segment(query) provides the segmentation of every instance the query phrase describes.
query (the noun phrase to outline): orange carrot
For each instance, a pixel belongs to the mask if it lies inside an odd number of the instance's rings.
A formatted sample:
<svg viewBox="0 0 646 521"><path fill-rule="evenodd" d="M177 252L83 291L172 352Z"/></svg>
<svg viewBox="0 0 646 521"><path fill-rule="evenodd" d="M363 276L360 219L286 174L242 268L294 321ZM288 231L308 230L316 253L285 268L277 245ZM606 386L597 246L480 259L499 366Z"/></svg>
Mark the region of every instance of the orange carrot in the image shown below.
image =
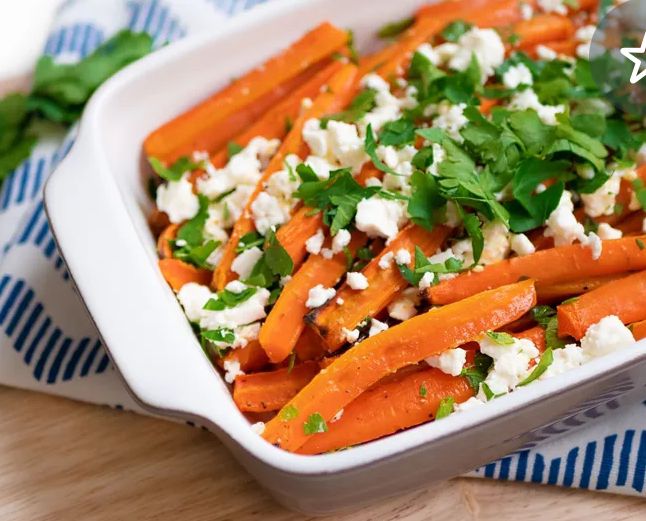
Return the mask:
<svg viewBox="0 0 646 521"><path fill-rule="evenodd" d="M539 58L538 47L541 46L546 47L552 50L560 56L576 56L576 50L579 44L575 39L562 40L552 41L524 46L521 43L520 48L525 51L528 55L534 59Z"/></svg>
<svg viewBox="0 0 646 521"><path fill-rule="evenodd" d="M453 0L424 5L416 11L416 18L431 17L439 17L456 20L460 19L464 12L482 10L495 10L501 8L497 4L501 3L494 0ZM536 0L529 0L523 3L527 3L531 8L536 6ZM504 7L508 4L503 3Z"/></svg>
<svg viewBox="0 0 646 521"><path fill-rule="evenodd" d="M171 249L170 241L175 239L179 226L178 224L171 224L164 229L164 231L158 236L157 247L158 253L161 258L172 258L172 247Z"/></svg>
<svg viewBox="0 0 646 521"><path fill-rule="evenodd" d="M352 290L345 282L337 292L337 297L342 299L343 304L339 305L336 299L331 300L324 306L313 311L307 318L324 340L330 352L335 351L345 343L344 329L352 330L367 317L373 317L387 306L399 292L409 285L402 276L393 260L385 270L378 266L385 255L391 256L403 248L413 255L416 245L427 255L434 254L444 241L450 232L449 228L438 226L431 232L411 223L376 257L361 271L368 281L368 287L361 291Z"/></svg>
<svg viewBox="0 0 646 521"><path fill-rule="evenodd" d="M265 182L276 172L282 169L285 157L290 154L296 154L302 158L308 153L307 147L302 138L302 127L307 120L340 110L347 104L356 90L357 68L351 64L346 64L329 80L328 87L318 95L311 107L301 113L275 155L271 160L249 200L241 216L235 224L229 240L226 245L220 262L214 273L212 285L219 289L223 289L226 284L235 278L235 274L231 272L231 265L236 255L236 248L241 237L254 229L253 220L251 216L251 206L256 197L264 188Z"/></svg>
<svg viewBox="0 0 646 521"><path fill-rule="evenodd" d="M473 395L473 390L465 378L448 375L437 369L431 368L406 374L389 382L380 384L362 394L343 409L340 418L327 424L329 431L312 435L297 452L303 454L317 454L347 447L379 438L406 428L421 424L433 419L443 398L451 397L458 403L465 401Z"/></svg>
<svg viewBox="0 0 646 521"><path fill-rule="evenodd" d="M575 31L575 26L571 19L566 16L551 14L540 14L528 20L522 20L515 24L514 28L514 32L519 38L519 44L521 49L527 49L539 44L563 40L573 39Z"/></svg>
<svg viewBox="0 0 646 521"><path fill-rule="evenodd" d="M249 342L246 346L230 350L221 361L230 361L228 362L237 361L240 365L240 369L244 372L258 371L268 364L268 360L264 351L257 340L254 340Z"/></svg>
<svg viewBox="0 0 646 521"><path fill-rule="evenodd" d="M294 348L297 360L302 361L312 360L321 358L327 354L323 341L311 328L305 327Z"/></svg>
<svg viewBox="0 0 646 521"><path fill-rule="evenodd" d="M595 289L611 281L615 280L624 276L625 274L622 273L618 274L614 274L562 282L552 284L536 283L537 296L539 303L548 303L561 302L571 297L577 296Z"/></svg>
<svg viewBox="0 0 646 521"><path fill-rule="evenodd" d="M632 324L630 327L631 330L635 339L636 340L640 340L646 338L646 319Z"/></svg>
<svg viewBox="0 0 646 521"><path fill-rule="evenodd" d="M148 215L148 224L154 236L157 237L171 224L167 214L156 208Z"/></svg>
<svg viewBox="0 0 646 521"><path fill-rule="evenodd" d="M319 417L328 422L353 400L382 378L406 366L415 364L425 358L476 339L486 331L498 329L520 317L535 305L536 297L533 281L524 281L472 297L460 302L432 310L395 326L356 345L336 359L332 364L319 374L284 407L297 414L291 421L283 421L284 415L279 415L268 423L262 436L269 442L289 451L296 451L307 441L306 424Z"/></svg>
<svg viewBox="0 0 646 521"><path fill-rule="evenodd" d="M571 336L578 340L582 338L589 327L608 315L616 315L625 323L630 323L646 319L646 271L641 271L615 281L610 282L592 291L583 295L574 301L557 306L558 330L559 336Z"/></svg>
<svg viewBox="0 0 646 521"><path fill-rule="evenodd" d="M271 362L278 363L287 358L295 346L305 327L304 317L309 309L306 305L310 289L320 284L326 287L334 287L342 276L347 270L347 259L343 251L328 259L320 255L310 255L308 259L285 286L280 296L260 329L259 339ZM368 240L363 233L355 233L348 247L353 254L360 247Z"/></svg>
<svg viewBox="0 0 646 521"><path fill-rule="evenodd" d="M516 333L512 333L512 337L513 336L520 339L526 339L531 340L541 353L545 350L546 342L545 331L541 326L536 326L526 330Z"/></svg>
<svg viewBox="0 0 646 521"><path fill-rule="evenodd" d="M479 272L471 271L427 289L426 296L435 305L448 304L486 290L527 278L532 278L539 284L555 284L569 281L575 276L581 278L596 277L646 269L646 250L642 250L646 236L604 241L601 256L596 260L592 258L592 251L589 247L580 245L563 246L540 251L526 256L510 258L488 266Z"/></svg>
<svg viewBox="0 0 646 521"><path fill-rule="evenodd" d="M296 270L307 254L306 247L306 241L318 231L323 225L321 212L313 211L312 208L302 206L294 213L289 222L279 228L276 233L276 237L293 261Z"/></svg>
<svg viewBox="0 0 646 521"><path fill-rule="evenodd" d="M622 231L624 236L629 235L642 234L644 231L644 222L646 215L643 211L638 211L630 214L620 222L616 224L616 228Z"/></svg>
<svg viewBox="0 0 646 521"><path fill-rule="evenodd" d="M283 368L272 371L237 376L232 397L241 412L263 412L279 410L305 386L320 370L318 362L310 361L295 366L291 369Z"/></svg>
<svg viewBox="0 0 646 521"><path fill-rule="evenodd" d="M344 65L339 61L333 61L314 75L302 85L287 96L242 132L232 139L236 144L245 147L254 137L261 136L267 139L282 139L288 131L289 123L297 118L301 110L303 98L315 98L319 94L321 87ZM228 150L224 147L210 157L212 163L217 169L225 166L228 160Z"/></svg>
<svg viewBox="0 0 646 521"><path fill-rule="evenodd" d="M264 65L249 72L206 100L151 133L145 140L144 148L147 155L157 157L163 161L171 162L181 155L189 154L197 149L211 151L215 149L213 142L227 142L231 135L222 140L219 134L230 130L222 127L222 122L229 116L244 110L280 85L290 80L341 48L347 43L347 33L327 23L323 23L309 32L287 49L266 61ZM263 112L259 112L252 117L250 122Z"/></svg>
<svg viewBox="0 0 646 521"><path fill-rule="evenodd" d="M192 282L204 285L208 285L211 279L211 271L197 268L180 260L172 258L165 258L158 261L159 268L164 278L174 291L179 291L184 284Z"/></svg>

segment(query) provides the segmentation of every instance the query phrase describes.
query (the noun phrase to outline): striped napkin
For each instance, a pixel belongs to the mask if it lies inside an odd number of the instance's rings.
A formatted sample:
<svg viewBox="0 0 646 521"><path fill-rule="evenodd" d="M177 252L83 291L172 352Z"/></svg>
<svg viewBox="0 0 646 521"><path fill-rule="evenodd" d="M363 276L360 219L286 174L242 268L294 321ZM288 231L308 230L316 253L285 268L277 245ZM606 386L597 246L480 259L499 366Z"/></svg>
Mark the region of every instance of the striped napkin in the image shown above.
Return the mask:
<svg viewBox="0 0 646 521"><path fill-rule="evenodd" d="M76 134L73 128L67 135L52 135L42 139L31 157L18 167L3 185L0 194L0 383L59 395L89 402L142 412L125 390L109 360L71 282L63 260L57 250L43 209L42 186L47 177L69 150ZM543 430L536 444L473 471L469 476L552 484L643 496L646 470L646 396L643 389L617 398L625 389L617 389L600 400L581 408L581 413ZM211 30L224 20L254 6L264 0L68 0L59 13L43 52L69 61L83 57L117 30L124 27L150 33L158 46L190 34Z"/></svg>

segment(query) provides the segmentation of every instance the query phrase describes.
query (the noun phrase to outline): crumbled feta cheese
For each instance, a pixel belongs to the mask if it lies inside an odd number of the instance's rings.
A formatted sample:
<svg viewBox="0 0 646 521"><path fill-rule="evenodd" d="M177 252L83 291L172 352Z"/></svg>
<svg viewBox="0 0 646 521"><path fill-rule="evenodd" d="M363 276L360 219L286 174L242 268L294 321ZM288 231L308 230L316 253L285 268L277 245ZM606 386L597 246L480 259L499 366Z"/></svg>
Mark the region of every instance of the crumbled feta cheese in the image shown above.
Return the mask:
<svg viewBox="0 0 646 521"><path fill-rule="evenodd" d="M524 234L512 234L510 242L511 250L515 252L518 256L522 256L534 253L535 251L535 247L528 237Z"/></svg>
<svg viewBox="0 0 646 521"><path fill-rule="evenodd" d="M367 278L362 273L358 272L348 272L346 277L346 281L349 287L354 290L364 290L368 288L369 284Z"/></svg>
<svg viewBox="0 0 646 521"><path fill-rule="evenodd" d="M265 429L265 423L263 422L257 422L251 425L251 429L255 434L259 435L259 436L263 434Z"/></svg>
<svg viewBox="0 0 646 521"><path fill-rule="evenodd" d="M344 303L345 302L343 298L339 297L336 300L336 304L340 306L342 306Z"/></svg>
<svg viewBox="0 0 646 521"><path fill-rule="evenodd" d="M368 199L364 199L359 202L357 206L357 211L355 219L355 224L358 230L365 232L370 237L382 237L388 239L394 238L406 221L406 212L405 208L400 201L383 199L377 196L374 196Z"/></svg>
<svg viewBox="0 0 646 521"><path fill-rule="evenodd" d="M621 239L624 235L622 231L612 227L607 223L600 223L597 229L597 234L601 240L605 241L609 241L615 239Z"/></svg>
<svg viewBox="0 0 646 521"><path fill-rule="evenodd" d="M306 251L311 254L316 255L320 253L325 239L325 236L322 229L320 227L316 233L307 239L305 243Z"/></svg>
<svg viewBox="0 0 646 521"><path fill-rule="evenodd" d="M248 286L238 280L234 280L230 282L225 286L225 290L229 291L229 292L237 294L241 293L245 290L246 290Z"/></svg>
<svg viewBox="0 0 646 521"><path fill-rule="evenodd" d="M557 123L556 115L564 112L566 108L562 105L551 106L549 105L543 105L539 100L537 95L533 89L528 88L520 92L515 93L511 99L509 105L509 109L520 111L530 109L535 110L543 123L547 125L556 125Z"/></svg>
<svg viewBox="0 0 646 521"><path fill-rule="evenodd" d="M377 177L371 177L367 179L366 179L365 183L364 183L366 187L379 187L383 186L383 184L381 180Z"/></svg>
<svg viewBox="0 0 646 521"><path fill-rule="evenodd" d="M631 331L621 321L617 316L611 315L603 318L597 323L590 326L581 340L581 348L587 357L593 358L605 355L622 349L632 344L635 340Z"/></svg>
<svg viewBox="0 0 646 521"><path fill-rule="evenodd" d="M391 267L393 259L394 259L394 252L390 251L382 255L378 263L379 268L383 270L385 270ZM646 223L646 218L645 221Z"/></svg>
<svg viewBox="0 0 646 521"><path fill-rule="evenodd" d="M466 104L462 103L455 105L453 105L446 101L444 101L438 104L438 115L433 121L432 126L446 131L448 135L460 143L464 141L460 133L460 129L464 127L468 122L468 119L463 115Z"/></svg>
<svg viewBox="0 0 646 521"><path fill-rule="evenodd" d="M459 376L463 370L466 360L467 351L462 348L456 348L454 349L450 349L440 354L441 355L426 358L426 362L432 367L440 369L444 373L454 376Z"/></svg>
<svg viewBox="0 0 646 521"><path fill-rule="evenodd" d="M253 323L266 317L265 306L266 308L270 295L269 291L264 288L257 288L255 293L250 297L236 306L216 311L206 310L202 310L199 324L204 329L211 329L228 328L233 329ZM214 293L211 298L217 297Z"/></svg>
<svg viewBox="0 0 646 521"><path fill-rule="evenodd" d="M558 56L556 52L551 48L541 44L536 46L537 57L542 60L549 61L555 60Z"/></svg>
<svg viewBox="0 0 646 521"><path fill-rule="evenodd" d="M484 402L479 399L475 397L471 397L464 402L454 404L454 412L462 412L484 405Z"/></svg>
<svg viewBox="0 0 646 521"><path fill-rule="evenodd" d="M513 344L500 345L493 340L486 334L479 342L481 352L493 358L493 364L489 371L485 382L494 394L503 394L512 390L531 373L530 361L539 357L540 353L532 341L527 339L514 339Z"/></svg>
<svg viewBox="0 0 646 521"><path fill-rule="evenodd" d="M411 260L411 255L409 251L404 248L400 248L395 254L395 262L399 265L405 264L406 265L410 264L412 259Z"/></svg>
<svg viewBox="0 0 646 521"><path fill-rule="evenodd" d="M437 51L428 43L424 43L416 49L416 52L427 58L433 65L437 66L441 66L444 61Z"/></svg>
<svg viewBox="0 0 646 521"><path fill-rule="evenodd" d="M473 55L477 58L482 74L482 82L484 83L488 77L494 74L495 68L499 66L503 63L505 56L505 47L498 33L492 29L482 29L474 27L459 37L457 44L459 48L450 59L448 64L451 69L462 71L466 70L469 66Z"/></svg>
<svg viewBox="0 0 646 521"><path fill-rule="evenodd" d="M565 0L538 0L537 2L538 6L543 12L547 13L551 13L551 12L562 15L567 15L567 8L565 4Z"/></svg>
<svg viewBox="0 0 646 521"><path fill-rule="evenodd" d="M337 169L338 167L330 163L324 158L313 155L309 155L304 162L307 166L311 167L314 171L314 172L320 180L325 180L329 178L330 172Z"/></svg>
<svg viewBox="0 0 646 521"><path fill-rule="evenodd" d="M597 260L600 258L602 251L603 244L599 236L593 232L589 232L587 239L587 244L590 248L592 252L592 259Z"/></svg>
<svg viewBox="0 0 646 521"><path fill-rule="evenodd" d="M182 286L178 292L177 297L184 310L185 314L191 323L199 323L202 316L203 307L212 296L212 292L208 287L195 283L187 283Z"/></svg>
<svg viewBox="0 0 646 521"><path fill-rule="evenodd" d="M334 237L332 241L332 250L334 253L338 253L342 251L349 245L351 240L351 236L350 232L346 229L340 229Z"/></svg>
<svg viewBox="0 0 646 521"><path fill-rule="evenodd" d="M327 248L322 248L320 254L324 259L329 260L333 258L334 254L334 253L331 249Z"/></svg>
<svg viewBox="0 0 646 521"><path fill-rule="evenodd" d="M506 258L510 252L510 234L506 226L500 221L491 221L484 224L482 228L484 241L484 247L480 258L479 263L485 265L493 264ZM453 254L456 258L463 260L466 265L470 265L474 262L472 247L472 243L470 239L465 239L455 243L452 248Z"/></svg>
<svg viewBox="0 0 646 521"><path fill-rule="evenodd" d="M289 211L285 211L277 198L265 192L260 192L251 205L251 210L253 217L256 230L263 236L271 229L286 222L290 218Z"/></svg>
<svg viewBox="0 0 646 521"><path fill-rule="evenodd" d="M387 323L378 320L372 317L371 322L371 326L369 330L368 335L370 337L374 336L388 329L389 327Z"/></svg>
<svg viewBox="0 0 646 521"><path fill-rule="evenodd" d="M546 229L544 233L545 237L553 237L555 246L569 245L578 240L583 243L587 242L583 225L578 222L573 212L574 210L571 193L568 191L564 191L557 207L550 215L546 222Z"/></svg>
<svg viewBox="0 0 646 521"><path fill-rule="evenodd" d="M334 156L341 166L352 168L356 172L365 161L367 157L364 150L364 141L359 135L355 125L339 121L330 120L327 125L327 128L331 149Z"/></svg>
<svg viewBox="0 0 646 521"><path fill-rule="evenodd" d="M555 349L552 351L553 357L553 361L539 379L545 379L565 373L583 364L587 360L583 351L577 344L569 344L560 349Z"/></svg>
<svg viewBox="0 0 646 521"><path fill-rule="evenodd" d="M260 259L263 253L258 247L252 247L240 253L232 262L231 269L233 272L238 274L240 279L247 279L250 275L254 267Z"/></svg>
<svg viewBox="0 0 646 521"><path fill-rule="evenodd" d="M343 334L346 341L351 344L355 343L358 339L360 335L360 330L356 329L351 330L344 327L343 329L342 327L342 334Z"/></svg>
<svg viewBox="0 0 646 521"><path fill-rule="evenodd" d="M331 418L330 423L334 423L338 421L342 418L344 411L344 409L341 409Z"/></svg>
<svg viewBox="0 0 646 521"><path fill-rule="evenodd" d="M587 25L580 28L576 31L575 36L576 40L581 43L576 47L576 54L579 58L584 59L589 59L590 50L591 42L593 38L596 28L594 25Z"/></svg>
<svg viewBox="0 0 646 521"><path fill-rule="evenodd" d="M521 16L523 20L529 20L533 17L534 13L534 11L533 7L529 4L525 2L521 3L519 7L520 7Z"/></svg>
<svg viewBox="0 0 646 521"><path fill-rule="evenodd" d="M316 308L321 306L331 299L335 296L336 292L333 288L328 288L322 285L323 284L318 284L309 290L308 297L306 304L306 308Z"/></svg>
<svg viewBox="0 0 646 521"><path fill-rule="evenodd" d="M321 123L319 119L313 118L306 121L303 126L302 135L310 150L315 156L323 157L323 158L328 156L328 138L326 129L321 128Z"/></svg>
<svg viewBox="0 0 646 521"><path fill-rule="evenodd" d="M418 285L419 289L422 290L428 289L433 284L434 280L434 274L430 272L425 272L427 273L424 273Z"/></svg>
<svg viewBox="0 0 646 521"><path fill-rule="evenodd" d="M240 367L240 362L237 360L225 360L223 364L223 368L225 372L225 381L232 385L237 377L245 374Z"/></svg>
<svg viewBox="0 0 646 521"><path fill-rule="evenodd" d="M306 97L301 100L301 108L302 110L306 110L312 107L313 105L313 101L311 98L307 97Z"/></svg>
<svg viewBox="0 0 646 521"><path fill-rule="evenodd" d="M408 288L402 292L398 298L389 304L388 309L388 313L391 318L402 321L408 320L417 314L416 306L419 304L419 296L417 288Z"/></svg>
<svg viewBox="0 0 646 521"><path fill-rule="evenodd" d="M199 212L199 199L193 192L193 186L189 180L189 174L185 174L177 181L170 181L157 187L156 200L157 208L161 211L167 214L171 223L177 224L194 217Z"/></svg>
<svg viewBox="0 0 646 521"><path fill-rule="evenodd" d="M531 72L525 64L520 63L520 64L510 67L503 75L503 84L510 89L515 89L520 85L533 85L533 78Z"/></svg>
<svg viewBox="0 0 646 521"><path fill-rule="evenodd" d="M382 77L375 73L369 73L362 78L360 83L362 87L374 90L378 92L390 92L390 86Z"/></svg>
<svg viewBox="0 0 646 521"><path fill-rule="evenodd" d="M620 191L621 177L613 174L608 179L605 183L592 193L582 193L581 197L584 207L586 215L593 218L611 215L614 213L616 198Z"/></svg>

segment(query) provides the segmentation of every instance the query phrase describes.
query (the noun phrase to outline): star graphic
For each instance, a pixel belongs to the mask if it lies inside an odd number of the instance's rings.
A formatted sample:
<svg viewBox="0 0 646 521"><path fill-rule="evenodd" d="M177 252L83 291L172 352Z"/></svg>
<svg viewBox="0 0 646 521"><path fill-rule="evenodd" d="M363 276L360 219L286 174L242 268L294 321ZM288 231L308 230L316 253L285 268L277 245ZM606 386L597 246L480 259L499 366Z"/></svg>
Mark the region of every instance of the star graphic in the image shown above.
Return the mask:
<svg viewBox="0 0 646 521"><path fill-rule="evenodd" d="M643 78L646 76L646 69L640 71L642 61L638 54L646 55L646 32L642 41L641 47L637 48L621 48L620 53L635 64L630 78L630 84L636 84Z"/></svg>

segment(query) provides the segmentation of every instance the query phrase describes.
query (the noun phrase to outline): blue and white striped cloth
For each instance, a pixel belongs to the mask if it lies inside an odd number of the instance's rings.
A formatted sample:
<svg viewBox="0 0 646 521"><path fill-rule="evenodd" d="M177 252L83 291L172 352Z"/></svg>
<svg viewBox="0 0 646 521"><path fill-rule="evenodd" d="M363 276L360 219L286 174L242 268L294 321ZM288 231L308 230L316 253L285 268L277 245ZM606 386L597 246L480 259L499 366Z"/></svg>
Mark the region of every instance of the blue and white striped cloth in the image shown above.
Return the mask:
<svg viewBox="0 0 646 521"><path fill-rule="evenodd" d="M0 190L0 384L42 391L100 404L140 411L121 384L74 289L62 258L58 253L43 210L42 189L46 177L71 148L75 133L74 129L67 135L53 135L41 140L31 157L15 170ZM644 392L640 394L615 398L593 407L583 408L581 413L559 424L546 428L541 442L476 470L470 476L553 484L642 496L645 492L646 458L646 404ZM158 46L191 33L210 30L224 20L265 0L68 0L62 7L43 52L66 61L82 58L121 27L150 32ZM582 425L576 432L567 432Z"/></svg>

